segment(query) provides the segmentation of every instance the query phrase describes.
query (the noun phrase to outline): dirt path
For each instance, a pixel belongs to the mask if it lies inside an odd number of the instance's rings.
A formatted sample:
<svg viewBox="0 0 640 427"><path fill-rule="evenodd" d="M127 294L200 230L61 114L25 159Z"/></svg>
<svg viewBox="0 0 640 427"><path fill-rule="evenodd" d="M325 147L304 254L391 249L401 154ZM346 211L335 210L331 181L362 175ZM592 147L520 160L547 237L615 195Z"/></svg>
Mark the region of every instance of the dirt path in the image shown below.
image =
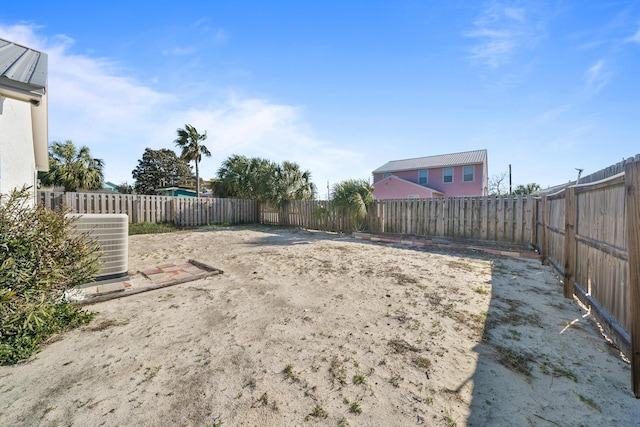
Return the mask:
<svg viewBox="0 0 640 427"><path fill-rule="evenodd" d="M151 426L293 426L300 425L367 426L439 425L640 426L640 402L631 395L629 366L604 340L577 303L562 298L562 289L550 270L535 261L461 253L444 253L369 243L326 233L260 228L215 229L130 237L130 272L160 264L193 258L223 270L222 275L89 306L99 313L90 325L59 337L28 363L0 368L0 425Z"/></svg>

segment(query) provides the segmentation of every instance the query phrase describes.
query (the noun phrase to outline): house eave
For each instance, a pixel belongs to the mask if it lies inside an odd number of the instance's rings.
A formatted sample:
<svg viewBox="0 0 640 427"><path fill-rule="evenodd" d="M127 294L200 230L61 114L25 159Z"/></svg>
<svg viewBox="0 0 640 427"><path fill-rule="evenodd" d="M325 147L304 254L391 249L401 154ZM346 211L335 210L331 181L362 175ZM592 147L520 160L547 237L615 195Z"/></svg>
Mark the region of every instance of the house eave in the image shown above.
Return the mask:
<svg viewBox="0 0 640 427"><path fill-rule="evenodd" d="M28 84L18 82L0 76L0 96L4 96L4 97L32 103L39 104L42 99L45 95L45 88Z"/></svg>

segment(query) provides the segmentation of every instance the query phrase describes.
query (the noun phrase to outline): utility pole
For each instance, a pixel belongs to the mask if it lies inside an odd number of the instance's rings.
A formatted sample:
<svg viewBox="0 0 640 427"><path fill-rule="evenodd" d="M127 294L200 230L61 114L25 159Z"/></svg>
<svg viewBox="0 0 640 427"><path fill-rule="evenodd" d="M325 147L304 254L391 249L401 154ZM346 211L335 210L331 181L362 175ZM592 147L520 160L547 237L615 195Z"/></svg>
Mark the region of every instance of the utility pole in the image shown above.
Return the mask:
<svg viewBox="0 0 640 427"><path fill-rule="evenodd" d="M509 195L512 195L512 168L510 163L509 166Z"/></svg>

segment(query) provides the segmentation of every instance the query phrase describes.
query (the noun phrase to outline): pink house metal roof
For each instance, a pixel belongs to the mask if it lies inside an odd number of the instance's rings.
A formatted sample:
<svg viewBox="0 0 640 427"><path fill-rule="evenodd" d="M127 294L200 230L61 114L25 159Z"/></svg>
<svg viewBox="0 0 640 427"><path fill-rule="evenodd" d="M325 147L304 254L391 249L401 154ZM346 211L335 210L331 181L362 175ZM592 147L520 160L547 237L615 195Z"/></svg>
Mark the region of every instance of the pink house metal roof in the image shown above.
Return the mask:
<svg viewBox="0 0 640 427"><path fill-rule="evenodd" d="M401 160L390 161L381 166L373 171L373 173L384 173L411 170L420 170L425 169L447 167L476 164L481 164L487 161L487 149L456 153L439 155Z"/></svg>

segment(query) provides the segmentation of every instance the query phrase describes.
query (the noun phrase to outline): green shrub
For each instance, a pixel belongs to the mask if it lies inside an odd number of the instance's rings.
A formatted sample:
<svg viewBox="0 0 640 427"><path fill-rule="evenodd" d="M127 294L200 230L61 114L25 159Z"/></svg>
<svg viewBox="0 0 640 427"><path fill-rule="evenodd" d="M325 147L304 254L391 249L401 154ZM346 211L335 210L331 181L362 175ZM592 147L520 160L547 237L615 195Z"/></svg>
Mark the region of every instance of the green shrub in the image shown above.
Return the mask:
<svg viewBox="0 0 640 427"><path fill-rule="evenodd" d="M78 234L71 231L73 219L65 218L64 212L48 210L41 206L31 207L27 204L31 194L24 188L19 191L15 190L8 196L0 196L0 364L14 363L26 359L39 349L41 343L52 334L87 323L93 315L68 303L63 296L65 291L79 285L92 281L98 271L98 244L86 234Z"/></svg>

